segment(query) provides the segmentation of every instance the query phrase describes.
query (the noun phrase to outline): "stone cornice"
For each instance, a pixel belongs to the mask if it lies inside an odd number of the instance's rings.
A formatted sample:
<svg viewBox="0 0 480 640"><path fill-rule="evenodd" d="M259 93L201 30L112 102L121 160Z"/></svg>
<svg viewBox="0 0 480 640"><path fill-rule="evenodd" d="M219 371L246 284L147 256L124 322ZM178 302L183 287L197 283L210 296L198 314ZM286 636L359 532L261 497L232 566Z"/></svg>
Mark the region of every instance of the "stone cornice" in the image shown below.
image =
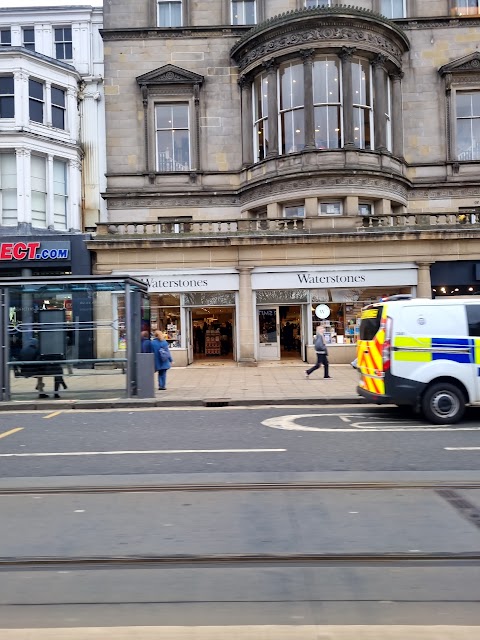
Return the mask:
<svg viewBox="0 0 480 640"><path fill-rule="evenodd" d="M103 29L100 32L104 41L146 40L157 40L201 38L237 38L242 34L250 29L250 27L240 26L214 26L210 27L206 26L200 27L166 28L136 28L110 29Z"/></svg>
<svg viewBox="0 0 480 640"><path fill-rule="evenodd" d="M476 29L480 28L480 18L463 17L463 18L442 17L432 18L423 18L419 17L414 20L410 19L399 19L394 22L398 23L404 31L413 30L447 28L472 28Z"/></svg>

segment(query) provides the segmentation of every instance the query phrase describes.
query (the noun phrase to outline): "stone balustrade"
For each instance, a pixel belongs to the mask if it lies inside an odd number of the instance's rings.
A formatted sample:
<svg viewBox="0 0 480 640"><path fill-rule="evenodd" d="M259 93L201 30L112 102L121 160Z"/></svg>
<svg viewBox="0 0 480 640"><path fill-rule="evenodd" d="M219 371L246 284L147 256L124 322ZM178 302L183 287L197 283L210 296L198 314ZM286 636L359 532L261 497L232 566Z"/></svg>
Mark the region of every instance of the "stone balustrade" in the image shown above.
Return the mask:
<svg viewBox="0 0 480 640"><path fill-rule="evenodd" d="M358 216L319 216L315 218L275 218L196 221L198 220L157 222L123 222L97 223L95 236L162 236L169 237L182 236L186 237L205 236L238 236L278 234L343 233L397 230L398 231L455 228L459 229L463 228L480 229L480 213L408 213L384 215Z"/></svg>

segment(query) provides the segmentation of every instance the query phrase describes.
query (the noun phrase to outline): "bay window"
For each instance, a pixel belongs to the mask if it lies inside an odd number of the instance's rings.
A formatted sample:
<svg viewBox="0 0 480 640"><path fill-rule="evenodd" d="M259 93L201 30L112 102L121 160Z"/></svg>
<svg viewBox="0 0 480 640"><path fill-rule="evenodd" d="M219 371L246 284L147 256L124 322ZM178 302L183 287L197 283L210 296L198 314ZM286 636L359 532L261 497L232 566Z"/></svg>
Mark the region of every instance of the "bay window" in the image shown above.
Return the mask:
<svg viewBox="0 0 480 640"><path fill-rule="evenodd" d="M327 56L315 60L313 67L313 88L315 131L315 146L320 149L340 148L342 144L342 134L341 129L342 115L341 111L342 97L340 69L340 60Z"/></svg>
<svg viewBox="0 0 480 640"><path fill-rule="evenodd" d="M280 128L281 136L280 143L281 153L286 154L296 152L302 150L305 145L305 136L304 93L304 86L303 63L289 63L280 67Z"/></svg>
<svg viewBox="0 0 480 640"><path fill-rule="evenodd" d="M54 159L53 164L53 209L54 229L67 229L67 163L62 160Z"/></svg>
<svg viewBox="0 0 480 640"><path fill-rule="evenodd" d="M0 224L3 226L15 226L17 223L17 182L16 157L16 153L0 153L0 211L1 219Z"/></svg>
<svg viewBox="0 0 480 640"><path fill-rule="evenodd" d="M14 97L14 79L13 75L8 75L4 76L0 76L0 118L15 118Z"/></svg>
<svg viewBox="0 0 480 640"><path fill-rule="evenodd" d="M66 92L62 89L53 87L51 89L51 98L52 120L52 126L61 129L65 129L66 96Z"/></svg>
<svg viewBox="0 0 480 640"><path fill-rule="evenodd" d="M29 114L30 120L43 124L44 120L44 83L30 79L29 82Z"/></svg>
<svg viewBox="0 0 480 640"><path fill-rule="evenodd" d="M264 159L268 152L268 80L266 74L261 74L255 78L253 95L254 105L254 155L255 163Z"/></svg>
<svg viewBox="0 0 480 640"><path fill-rule="evenodd" d="M373 131L372 85L371 69L368 60L357 59L352 61L353 106L354 143L357 148L368 149L372 149Z"/></svg>
<svg viewBox="0 0 480 640"><path fill-rule="evenodd" d="M31 204L32 226L37 227L46 228L47 224L47 166L46 158L41 156L31 155Z"/></svg>

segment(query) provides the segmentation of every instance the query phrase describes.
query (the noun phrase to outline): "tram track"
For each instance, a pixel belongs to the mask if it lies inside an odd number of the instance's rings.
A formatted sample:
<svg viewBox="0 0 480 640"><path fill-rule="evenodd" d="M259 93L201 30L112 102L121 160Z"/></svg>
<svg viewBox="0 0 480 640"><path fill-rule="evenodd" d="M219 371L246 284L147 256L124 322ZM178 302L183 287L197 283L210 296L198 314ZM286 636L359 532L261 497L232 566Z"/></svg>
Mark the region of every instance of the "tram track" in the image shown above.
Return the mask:
<svg viewBox="0 0 480 640"><path fill-rule="evenodd" d="M441 552L437 553L383 553L375 554L369 553L281 554L245 554L142 556L40 557L0 558L0 571L42 569L60 569L115 568L130 568L164 566L183 568L203 567L207 566L211 568L227 565L231 567L262 566L282 567L295 565L322 566L368 566L382 565L411 566L428 565L445 566L463 564L470 567L480 565L480 552Z"/></svg>
<svg viewBox="0 0 480 640"><path fill-rule="evenodd" d="M265 483L210 483L151 485L84 486L18 487L0 488L0 496L86 494L151 493L186 492L222 492L245 491L299 491L328 490L436 490L457 490L480 489L480 482L424 481L400 482L372 481L368 482L287 482Z"/></svg>

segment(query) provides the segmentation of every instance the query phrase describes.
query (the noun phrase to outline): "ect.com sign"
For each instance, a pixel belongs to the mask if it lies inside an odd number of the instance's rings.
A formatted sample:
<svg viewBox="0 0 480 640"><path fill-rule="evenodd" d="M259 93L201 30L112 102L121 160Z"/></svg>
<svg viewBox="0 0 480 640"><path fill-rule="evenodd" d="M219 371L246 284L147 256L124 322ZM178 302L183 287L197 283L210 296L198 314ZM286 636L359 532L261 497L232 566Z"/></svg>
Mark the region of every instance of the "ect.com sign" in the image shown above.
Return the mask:
<svg viewBox="0 0 480 640"><path fill-rule="evenodd" d="M22 241L18 242L0 242L0 261L5 261L16 262L38 260L44 261L47 260L66 260L70 259L70 242L65 242L45 241L41 242L35 241L29 242Z"/></svg>

